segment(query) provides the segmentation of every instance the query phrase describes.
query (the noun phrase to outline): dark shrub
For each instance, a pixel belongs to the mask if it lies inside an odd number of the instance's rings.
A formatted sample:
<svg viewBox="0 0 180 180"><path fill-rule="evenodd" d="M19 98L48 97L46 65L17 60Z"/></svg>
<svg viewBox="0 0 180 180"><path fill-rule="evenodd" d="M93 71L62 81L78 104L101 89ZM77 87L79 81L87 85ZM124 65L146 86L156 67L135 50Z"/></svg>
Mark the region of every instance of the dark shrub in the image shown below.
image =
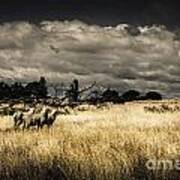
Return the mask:
<svg viewBox="0 0 180 180"><path fill-rule="evenodd" d="M162 100L162 96L159 92L151 91L152 92L148 92L145 96L145 99L148 100Z"/></svg>
<svg viewBox="0 0 180 180"><path fill-rule="evenodd" d="M25 93L25 89L22 85L21 83L16 82L12 85L11 86L11 98L13 99L17 99L23 97L24 97Z"/></svg>
<svg viewBox="0 0 180 180"><path fill-rule="evenodd" d="M119 95L119 93L117 91L109 89L107 89L107 90L103 92L102 96L102 100L105 102L118 102L120 98Z"/></svg>
<svg viewBox="0 0 180 180"><path fill-rule="evenodd" d="M11 87L7 84L3 82L0 82L0 99L10 98L11 92Z"/></svg>
<svg viewBox="0 0 180 180"><path fill-rule="evenodd" d="M123 94L122 95L122 99L124 99L126 101L131 101L138 100L140 96L140 92L139 92L135 90L130 90L128 91Z"/></svg>

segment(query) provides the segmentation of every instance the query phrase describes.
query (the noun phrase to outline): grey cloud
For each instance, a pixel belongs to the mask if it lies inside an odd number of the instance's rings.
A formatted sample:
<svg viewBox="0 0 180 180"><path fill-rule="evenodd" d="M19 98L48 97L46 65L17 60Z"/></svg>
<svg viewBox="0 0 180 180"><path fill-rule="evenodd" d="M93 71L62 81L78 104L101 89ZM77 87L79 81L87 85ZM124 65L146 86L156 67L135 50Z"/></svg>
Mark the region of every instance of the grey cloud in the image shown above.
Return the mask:
<svg viewBox="0 0 180 180"><path fill-rule="evenodd" d="M154 90L158 90L169 96L177 95L180 96L179 89L180 63L180 43L173 40L174 34L161 27L141 28L142 32L138 37L133 37L126 32L122 25L106 28L98 26L90 26L84 23L77 21L67 22L42 22L40 26L32 24L26 22L8 23L0 26L0 80L10 80L29 81L37 79L42 75L46 76L49 82L59 82L63 81L70 82L73 78L77 78L81 80L82 84L86 84L95 81L102 85L117 88L122 92L130 88L135 88L143 91Z"/></svg>

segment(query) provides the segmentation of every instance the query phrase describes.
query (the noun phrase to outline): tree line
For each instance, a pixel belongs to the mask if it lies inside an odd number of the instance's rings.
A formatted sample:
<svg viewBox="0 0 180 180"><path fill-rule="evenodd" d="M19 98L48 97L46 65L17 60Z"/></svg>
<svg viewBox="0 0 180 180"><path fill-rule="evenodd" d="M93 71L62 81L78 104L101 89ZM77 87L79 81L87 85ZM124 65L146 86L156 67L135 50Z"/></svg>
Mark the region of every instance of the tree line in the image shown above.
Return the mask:
<svg viewBox="0 0 180 180"><path fill-rule="evenodd" d="M37 81L31 82L25 85L19 82L16 82L10 85L4 82L0 82L0 99L12 99L29 98L46 98L48 93L47 88L46 79L43 77L41 77L39 81Z"/></svg>
<svg viewBox="0 0 180 180"><path fill-rule="evenodd" d="M80 90L79 81L75 78L71 84L70 83L69 89L65 90L65 95L62 100L68 99L69 103L85 101L91 103L111 102L116 103L121 103L129 101L140 100L160 100L162 99L162 95L158 92L153 91L149 92L144 95L141 95L140 91L134 90L129 90L124 93L121 96L118 91L114 90L115 89L108 88L101 92L97 90L92 90L95 85L95 83L94 83L88 87L81 89ZM19 99L30 98L30 99L34 98L38 99L39 98L43 99L48 98L48 89L47 82L45 78L46 77L40 77L40 79L41 80L28 83L25 85L19 82L16 82L10 85L4 82L0 82L0 99ZM84 99L81 98L82 94L88 91L90 91L89 92L88 96Z"/></svg>

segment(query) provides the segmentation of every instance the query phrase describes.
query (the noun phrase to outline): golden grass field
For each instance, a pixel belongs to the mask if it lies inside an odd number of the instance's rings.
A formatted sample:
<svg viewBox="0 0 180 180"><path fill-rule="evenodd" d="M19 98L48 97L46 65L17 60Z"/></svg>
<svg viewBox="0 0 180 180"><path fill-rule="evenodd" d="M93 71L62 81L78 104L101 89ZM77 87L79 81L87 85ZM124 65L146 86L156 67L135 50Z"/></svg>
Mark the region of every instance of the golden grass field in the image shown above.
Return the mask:
<svg viewBox="0 0 180 180"><path fill-rule="evenodd" d="M32 130L28 131L14 131L12 118L9 116L1 117L0 126L0 179L23 180L61 180L65 179L72 180L163 180L176 180L180 179L180 173L177 169L165 170L162 169L150 170L145 165L148 160L180 160L180 111L174 112L158 113L144 112L144 106L152 105L152 102L145 102L139 103L136 102L123 105L110 105L107 107L99 109L94 108L84 112L77 111L68 116L60 116L50 130L45 128L41 131Z"/></svg>

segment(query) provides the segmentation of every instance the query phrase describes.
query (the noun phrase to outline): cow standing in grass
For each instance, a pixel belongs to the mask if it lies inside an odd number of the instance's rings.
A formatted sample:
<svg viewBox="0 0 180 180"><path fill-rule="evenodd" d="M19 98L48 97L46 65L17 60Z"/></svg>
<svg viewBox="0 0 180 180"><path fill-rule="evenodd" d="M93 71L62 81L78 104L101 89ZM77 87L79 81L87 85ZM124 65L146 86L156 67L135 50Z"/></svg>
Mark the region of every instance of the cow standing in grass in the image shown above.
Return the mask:
<svg viewBox="0 0 180 180"><path fill-rule="evenodd" d="M44 119L45 120L41 122L41 127L43 128L46 124L49 129L54 123L58 115L62 113L58 110L56 109L52 111L48 116L48 118Z"/></svg>
<svg viewBox="0 0 180 180"><path fill-rule="evenodd" d="M37 127L37 129L44 127L42 126L42 122L46 121L48 119L48 115L50 111L50 109L46 108L44 108L40 113L36 113L29 116L25 118L24 119L24 129L27 128L25 129L30 129L30 127Z"/></svg>
<svg viewBox="0 0 180 180"><path fill-rule="evenodd" d="M35 109L31 108L32 109L28 109L30 110L26 113L21 112L23 111L18 111L14 113L13 117L14 125L15 130L16 129L22 125L24 126L24 118L32 115L33 113L34 115Z"/></svg>
<svg viewBox="0 0 180 180"><path fill-rule="evenodd" d="M23 113L19 111L17 111L13 116L14 124L14 128L17 129L23 122Z"/></svg>

